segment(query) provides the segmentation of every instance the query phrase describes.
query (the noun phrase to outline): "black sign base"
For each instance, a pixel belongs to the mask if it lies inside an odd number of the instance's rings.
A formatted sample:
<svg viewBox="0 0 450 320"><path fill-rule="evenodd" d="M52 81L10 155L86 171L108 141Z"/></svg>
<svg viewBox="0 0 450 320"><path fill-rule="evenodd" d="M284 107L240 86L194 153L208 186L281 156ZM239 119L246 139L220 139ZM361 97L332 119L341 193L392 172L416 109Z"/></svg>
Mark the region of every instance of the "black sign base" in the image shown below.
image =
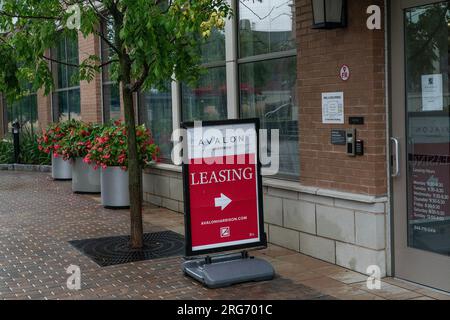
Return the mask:
<svg viewBox="0 0 450 320"><path fill-rule="evenodd" d="M275 272L271 264L264 260L252 257L248 257L246 253L241 254L235 254L226 256L212 257L208 257L205 259L191 260L184 263L183 268L184 274L193 278L209 288L219 288L231 286L239 283L265 281L271 280L275 277Z"/></svg>

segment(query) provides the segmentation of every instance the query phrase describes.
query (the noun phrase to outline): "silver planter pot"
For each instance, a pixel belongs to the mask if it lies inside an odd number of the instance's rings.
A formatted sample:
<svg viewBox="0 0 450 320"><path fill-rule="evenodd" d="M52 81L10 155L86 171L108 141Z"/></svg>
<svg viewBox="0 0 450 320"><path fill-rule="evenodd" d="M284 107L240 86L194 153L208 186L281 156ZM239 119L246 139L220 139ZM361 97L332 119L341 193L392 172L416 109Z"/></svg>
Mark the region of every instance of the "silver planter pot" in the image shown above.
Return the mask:
<svg viewBox="0 0 450 320"><path fill-rule="evenodd" d="M66 161L64 160L60 157L56 158L52 155L52 178L55 180L71 180L72 178L72 164L70 160Z"/></svg>
<svg viewBox="0 0 450 320"><path fill-rule="evenodd" d="M101 193L100 178L100 170L95 170L94 165L90 165L84 162L83 163L83 158L77 158L73 161L72 174L72 188L73 192L78 193Z"/></svg>
<svg viewBox="0 0 450 320"><path fill-rule="evenodd" d="M130 206L129 187L129 176L128 171L124 171L119 167L108 167L105 169L101 170L101 191L102 205L106 208L127 208Z"/></svg>

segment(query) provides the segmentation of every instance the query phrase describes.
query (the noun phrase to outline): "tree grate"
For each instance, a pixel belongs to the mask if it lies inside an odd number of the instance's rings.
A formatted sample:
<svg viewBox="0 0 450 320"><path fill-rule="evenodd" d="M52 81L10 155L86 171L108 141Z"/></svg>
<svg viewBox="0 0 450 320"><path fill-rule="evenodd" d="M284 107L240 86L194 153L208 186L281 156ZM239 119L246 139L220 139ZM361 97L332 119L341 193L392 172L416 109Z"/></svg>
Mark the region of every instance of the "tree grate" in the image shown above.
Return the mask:
<svg viewBox="0 0 450 320"><path fill-rule="evenodd" d="M165 231L161 232L144 234L144 247L141 249L131 249L130 244L130 236L121 236L91 239L69 241L69 243L100 266L104 267L136 262L184 255L184 237L177 233L170 231Z"/></svg>

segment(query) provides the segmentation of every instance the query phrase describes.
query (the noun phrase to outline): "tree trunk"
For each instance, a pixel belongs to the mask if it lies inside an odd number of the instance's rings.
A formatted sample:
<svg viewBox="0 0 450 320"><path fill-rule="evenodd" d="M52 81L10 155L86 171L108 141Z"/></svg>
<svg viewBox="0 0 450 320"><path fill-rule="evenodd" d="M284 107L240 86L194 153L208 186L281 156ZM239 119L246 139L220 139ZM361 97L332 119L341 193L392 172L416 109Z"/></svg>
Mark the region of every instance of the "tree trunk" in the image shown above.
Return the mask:
<svg viewBox="0 0 450 320"><path fill-rule="evenodd" d="M131 230L131 247L134 249L139 249L143 247L143 232L142 209L142 173L141 166L138 160L137 143L135 125L136 127L135 116L135 112L133 104L133 94L131 90L131 63L125 58L121 61L122 87L122 91L124 106L125 121L127 129L128 141L128 162L129 182Z"/></svg>

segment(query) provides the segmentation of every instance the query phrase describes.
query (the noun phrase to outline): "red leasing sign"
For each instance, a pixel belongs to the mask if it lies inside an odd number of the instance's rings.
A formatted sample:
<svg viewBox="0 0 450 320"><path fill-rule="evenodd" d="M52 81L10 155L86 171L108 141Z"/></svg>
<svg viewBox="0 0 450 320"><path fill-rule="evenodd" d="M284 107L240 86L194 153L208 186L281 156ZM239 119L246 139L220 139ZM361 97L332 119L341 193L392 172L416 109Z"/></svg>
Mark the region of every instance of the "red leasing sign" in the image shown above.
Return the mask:
<svg viewBox="0 0 450 320"><path fill-rule="evenodd" d="M182 124L187 133L183 148L187 154L183 168L185 204L186 249L186 255L191 256L217 252L263 246L267 245L264 231L262 197L261 171L258 159L258 142L259 120L238 120L207 122L203 122L200 127L191 123Z"/></svg>

